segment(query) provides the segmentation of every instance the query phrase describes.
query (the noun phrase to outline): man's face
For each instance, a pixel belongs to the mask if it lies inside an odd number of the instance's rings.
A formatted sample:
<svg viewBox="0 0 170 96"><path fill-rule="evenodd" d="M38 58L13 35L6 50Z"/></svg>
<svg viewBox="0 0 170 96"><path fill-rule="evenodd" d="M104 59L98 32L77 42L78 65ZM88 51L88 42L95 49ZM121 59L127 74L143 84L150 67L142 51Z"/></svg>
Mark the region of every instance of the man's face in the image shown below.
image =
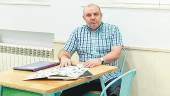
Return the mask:
<svg viewBox="0 0 170 96"><path fill-rule="evenodd" d="M91 7L86 7L84 10L83 17L87 24L92 30L92 31L96 31L96 30L99 26L101 22L102 16L102 15L98 7L94 6L89 6Z"/></svg>

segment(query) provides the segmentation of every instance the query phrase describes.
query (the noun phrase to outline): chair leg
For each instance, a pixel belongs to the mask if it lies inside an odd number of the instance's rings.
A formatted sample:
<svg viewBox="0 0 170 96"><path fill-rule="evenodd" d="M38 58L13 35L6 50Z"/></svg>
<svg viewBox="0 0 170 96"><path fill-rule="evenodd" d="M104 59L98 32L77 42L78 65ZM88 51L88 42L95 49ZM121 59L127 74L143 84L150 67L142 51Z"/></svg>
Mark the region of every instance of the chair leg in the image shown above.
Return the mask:
<svg viewBox="0 0 170 96"><path fill-rule="evenodd" d="M100 84L101 82L102 91L105 87L105 83L103 79L104 78L100 78ZM104 96L107 96L107 94L108 93L104 92Z"/></svg>
<svg viewBox="0 0 170 96"><path fill-rule="evenodd" d="M85 96L100 96L100 92L95 92L91 91L93 92L88 92L82 95Z"/></svg>

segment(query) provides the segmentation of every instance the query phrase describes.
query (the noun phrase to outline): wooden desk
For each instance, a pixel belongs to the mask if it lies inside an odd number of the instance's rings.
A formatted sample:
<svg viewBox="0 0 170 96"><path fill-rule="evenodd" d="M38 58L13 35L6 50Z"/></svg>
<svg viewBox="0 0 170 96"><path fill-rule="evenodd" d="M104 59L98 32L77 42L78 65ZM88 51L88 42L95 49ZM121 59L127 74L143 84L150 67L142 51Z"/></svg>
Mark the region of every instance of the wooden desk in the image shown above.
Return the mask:
<svg viewBox="0 0 170 96"><path fill-rule="evenodd" d="M23 77L24 78L29 75L33 73L32 72L20 71L15 70L11 70L3 72L0 73L0 96L54 96L59 96L63 90L79 85L83 83L85 83L99 78L104 74L111 72L114 72L117 68L113 66L108 66L102 65L89 69L89 70L94 76L90 78L86 78L75 80L66 81L60 80L37 80L23 81ZM8 91L14 92L13 94L13 95L7 94L11 92ZM103 84L105 82L101 82L103 86ZM15 95L14 94L14 93L17 94Z"/></svg>

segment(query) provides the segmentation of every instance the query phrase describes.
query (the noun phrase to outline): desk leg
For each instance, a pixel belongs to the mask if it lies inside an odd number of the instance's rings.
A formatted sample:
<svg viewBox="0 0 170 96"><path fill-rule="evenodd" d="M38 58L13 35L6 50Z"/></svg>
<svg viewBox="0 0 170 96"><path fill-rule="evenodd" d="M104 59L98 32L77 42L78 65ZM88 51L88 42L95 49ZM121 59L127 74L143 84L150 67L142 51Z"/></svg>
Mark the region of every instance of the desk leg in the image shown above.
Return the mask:
<svg viewBox="0 0 170 96"><path fill-rule="evenodd" d="M102 91L105 87L105 83L103 79L104 78L100 78L100 84L101 82ZM106 92L105 91L104 96L107 96Z"/></svg>
<svg viewBox="0 0 170 96"><path fill-rule="evenodd" d="M62 91L55 93L55 96L60 96L62 92Z"/></svg>
<svg viewBox="0 0 170 96"><path fill-rule="evenodd" d="M51 94L43 94L43 96L55 96L55 93Z"/></svg>
<svg viewBox="0 0 170 96"><path fill-rule="evenodd" d="M58 92L50 94L43 94L43 96L60 96L62 92L61 90L60 92Z"/></svg>
<svg viewBox="0 0 170 96"><path fill-rule="evenodd" d="M2 96L2 86L0 86L0 96Z"/></svg>

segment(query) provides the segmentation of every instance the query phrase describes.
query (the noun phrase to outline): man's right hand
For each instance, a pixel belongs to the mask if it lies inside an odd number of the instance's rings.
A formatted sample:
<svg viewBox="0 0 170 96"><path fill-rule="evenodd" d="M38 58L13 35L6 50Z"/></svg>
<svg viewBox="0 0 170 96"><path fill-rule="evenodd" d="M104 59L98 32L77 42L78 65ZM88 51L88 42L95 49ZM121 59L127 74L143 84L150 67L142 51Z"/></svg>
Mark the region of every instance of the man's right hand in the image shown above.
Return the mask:
<svg viewBox="0 0 170 96"><path fill-rule="evenodd" d="M62 67L71 66L71 60L70 59L66 57L62 57L60 60L60 65L58 66Z"/></svg>

